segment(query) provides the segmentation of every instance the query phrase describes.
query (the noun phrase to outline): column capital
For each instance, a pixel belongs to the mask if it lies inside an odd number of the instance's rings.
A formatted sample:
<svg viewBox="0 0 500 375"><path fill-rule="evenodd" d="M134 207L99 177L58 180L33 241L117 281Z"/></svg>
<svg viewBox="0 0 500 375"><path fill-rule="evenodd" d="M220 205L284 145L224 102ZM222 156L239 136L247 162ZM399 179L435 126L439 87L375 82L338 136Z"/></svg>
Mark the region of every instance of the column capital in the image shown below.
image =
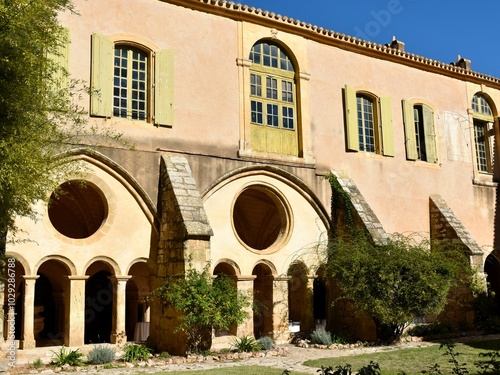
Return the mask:
<svg viewBox="0 0 500 375"><path fill-rule="evenodd" d="M255 280L257 276L255 275L237 275L237 281L240 282L247 281L251 281Z"/></svg>
<svg viewBox="0 0 500 375"><path fill-rule="evenodd" d="M36 280L41 276L39 275L22 275L22 279L23 278L26 280Z"/></svg>
<svg viewBox="0 0 500 375"><path fill-rule="evenodd" d="M292 277L290 276L274 276L274 281L288 281L292 279Z"/></svg>
<svg viewBox="0 0 500 375"><path fill-rule="evenodd" d="M89 279L89 276L87 275L70 275L66 277L71 281L85 280Z"/></svg>
<svg viewBox="0 0 500 375"><path fill-rule="evenodd" d="M134 276L130 275L110 275L112 276L108 276L108 280L109 279L113 281L127 281L129 280Z"/></svg>

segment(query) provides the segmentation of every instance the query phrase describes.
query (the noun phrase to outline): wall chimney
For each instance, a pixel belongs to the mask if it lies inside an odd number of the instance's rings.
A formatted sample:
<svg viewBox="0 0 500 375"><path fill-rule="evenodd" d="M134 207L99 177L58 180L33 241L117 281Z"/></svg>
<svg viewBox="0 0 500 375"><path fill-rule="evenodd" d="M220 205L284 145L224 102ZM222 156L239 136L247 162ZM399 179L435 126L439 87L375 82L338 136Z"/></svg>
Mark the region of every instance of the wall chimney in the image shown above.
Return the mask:
<svg viewBox="0 0 500 375"><path fill-rule="evenodd" d="M457 57L457 61L455 62L450 63L450 65L456 66L467 70L471 70L471 60L462 58L459 54Z"/></svg>
<svg viewBox="0 0 500 375"><path fill-rule="evenodd" d="M398 41L394 35L392 38L392 42L389 44L385 44L386 47L389 47L398 51L403 52L404 52L405 48L405 43L401 41Z"/></svg>

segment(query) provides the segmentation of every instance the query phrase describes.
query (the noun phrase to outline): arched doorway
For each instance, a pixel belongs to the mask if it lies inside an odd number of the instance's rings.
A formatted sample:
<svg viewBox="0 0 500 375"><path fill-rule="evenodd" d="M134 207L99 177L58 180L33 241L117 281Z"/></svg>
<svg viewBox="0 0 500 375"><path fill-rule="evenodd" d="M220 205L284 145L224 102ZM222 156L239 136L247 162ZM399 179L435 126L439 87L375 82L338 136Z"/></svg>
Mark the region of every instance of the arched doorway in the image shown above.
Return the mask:
<svg viewBox="0 0 500 375"><path fill-rule="evenodd" d="M147 298L150 292L150 287L149 282L150 272L146 262L138 262L133 265L128 272L131 278L127 283L126 288L126 333L128 341L146 341L149 332L150 312L150 307Z"/></svg>
<svg viewBox="0 0 500 375"><path fill-rule="evenodd" d="M313 314L316 328L326 328L326 324L328 313L328 294L326 282L324 274L323 268L320 267L316 273L316 276L313 283Z"/></svg>
<svg viewBox="0 0 500 375"><path fill-rule="evenodd" d="M273 336L273 277L271 269L269 266L263 263L260 263L254 267L252 274L256 276L254 280L254 311L253 315L254 333L255 338L259 338L263 336Z"/></svg>
<svg viewBox="0 0 500 375"><path fill-rule="evenodd" d="M71 273L69 269L65 264L58 260L51 259L43 263L39 268L37 274L39 276L35 283L34 318L34 334L36 342L36 346L51 346L63 344L66 324L65 307L65 301L67 301L67 278Z"/></svg>
<svg viewBox="0 0 500 375"><path fill-rule="evenodd" d="M486 278L488 287L488 294L494 293L495 310L496 314L500 314L499 308L500 296L500 262L496 254L494 252L487 256L484 267L484 270L486 274Z"/></svg>
<svg viewBox="0 0 500 375"><path fill-rule="evenodd" d="M220 277L220 275L224 275L230 278L234 283L234 288L237 289L237 278L235 268L230 264L226 262L221 262L214 268L213 275L216 277ZM222 331L216 331L215 334L217 337L222 336L233 335L237 335L237 325L235 324L228 328L228 330Z"/></svg>
<svg viewBox="0 0 500 375"><path fill-rule="evenodd" d="M307 332L312 329L312 321L311 323L312 311L310 301L310 293L313 291L308 291L308 284L307 269L303 263L296 263L291 265L288 271L289 280L288 283L288 296L289 316L289 320L291 323L291 331L296 332L300 331Z"/></svg>
<svg viewBox="0 0 500 375"><path fill-rule="evenodd" d="M85 292L85 333L84 340L86 344L95 343L102 343L111 341L113 307L113 286L110 277L113 274L111 268L104 262L99 261L92 264L88 269L86 273L89 277L86 283Z"/></svg>

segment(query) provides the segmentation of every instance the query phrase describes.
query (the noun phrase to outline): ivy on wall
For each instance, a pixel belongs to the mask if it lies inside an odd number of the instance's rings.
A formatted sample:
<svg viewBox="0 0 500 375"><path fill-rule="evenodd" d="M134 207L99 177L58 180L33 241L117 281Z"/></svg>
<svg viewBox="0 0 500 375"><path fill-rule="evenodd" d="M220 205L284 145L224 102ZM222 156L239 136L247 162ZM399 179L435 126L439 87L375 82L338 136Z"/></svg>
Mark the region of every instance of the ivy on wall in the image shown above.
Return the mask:
<svg viewBox="0 0 500 375"><path fill-rule="evenodd" d="M332 232L332 237L337 237L346 232L346 234L354 234L357 228L354 211L355 211L349 193L344 190L337 177L333 173L329 173L326 177L331 185L332 193L331 198Z"/></svg>

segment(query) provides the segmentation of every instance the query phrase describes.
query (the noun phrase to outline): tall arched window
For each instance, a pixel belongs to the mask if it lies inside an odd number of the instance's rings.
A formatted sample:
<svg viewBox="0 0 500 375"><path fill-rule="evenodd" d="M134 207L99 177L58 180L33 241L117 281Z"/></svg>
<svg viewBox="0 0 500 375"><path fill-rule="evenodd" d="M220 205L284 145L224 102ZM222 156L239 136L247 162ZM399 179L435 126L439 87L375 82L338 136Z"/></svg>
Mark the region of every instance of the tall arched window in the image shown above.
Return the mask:
<svg viewBox="0 0 500 375"><path fill-rule="evenodd" d="M123 46L115 46L114 53L113 102L113 116L137 120L145 121L148 117L148 55L142 51L125 45Z"/></svg>
<svg viewBox="0 0 500 375"><path fill-rule="evenodd" d="M347 146L348 150L355 151L362 151L370 153L375 153L387 156L394 156L394 141L392 119L392 106L390 97L378 97L368 92L362 91L358 91L353 87L346 85L344 91Z"/></svg>
<svg viewBox="0 0 500 375"><path fill-rule="evenodd" d="M289 57L282 47L271 42L258 42L251 48L250 57L252 64L250 70L251 133L252 149L256 151L298 156L297 115L297 91L294 67Z"/></svg>
<svg viewBox="0 0 500 375"><path fill-rule="evenodd" d="M474 136L476 160L476 166L478 171L484 173L493 173L493 152L494 132L493 127L494 119L492 110L486 98L481 94L475 94L472 100L473 118Z"/></svg>
<svg viewBox="0 0 500 375"><path fill-rule="evenodd" d="M359 138L359 151L376 152L379 148L379 139L378 134L375 130L375 122L376 114L374 110L373 99L365 95L356 95L357 105L358 130Z"/></svg>
<svg viewBox="0 0 500 375"><path fill-rule="evenodd" d="M92 34L92 43L91 90L90 116L95 116L109 118L113 117L138 122L151 122L160 126L173 126L173 107L174 86L173 51L166 49L153 50L145 45L132 41L123 40L115 41L110 37L98 34Z"/></svg>

